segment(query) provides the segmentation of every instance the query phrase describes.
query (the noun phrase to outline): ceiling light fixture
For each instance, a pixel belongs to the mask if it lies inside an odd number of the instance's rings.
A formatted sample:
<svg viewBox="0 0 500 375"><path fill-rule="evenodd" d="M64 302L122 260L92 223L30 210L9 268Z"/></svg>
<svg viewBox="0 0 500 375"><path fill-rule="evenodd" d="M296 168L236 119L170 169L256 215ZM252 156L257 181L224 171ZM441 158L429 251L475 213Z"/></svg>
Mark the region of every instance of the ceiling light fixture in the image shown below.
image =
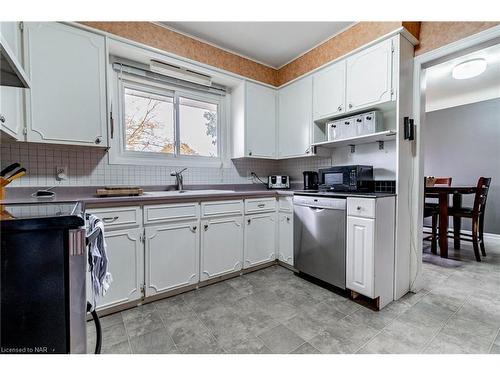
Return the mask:
<svg viewBox="0 0 500 375"><path fill-rule="evenodd" d="M459 80L472 78L477 76L481 74L486 70L487 64L486 60L482 58L475 58L477 59L472 59L461 63L456 65L453 69L452 74L453 78Z"/></svg>

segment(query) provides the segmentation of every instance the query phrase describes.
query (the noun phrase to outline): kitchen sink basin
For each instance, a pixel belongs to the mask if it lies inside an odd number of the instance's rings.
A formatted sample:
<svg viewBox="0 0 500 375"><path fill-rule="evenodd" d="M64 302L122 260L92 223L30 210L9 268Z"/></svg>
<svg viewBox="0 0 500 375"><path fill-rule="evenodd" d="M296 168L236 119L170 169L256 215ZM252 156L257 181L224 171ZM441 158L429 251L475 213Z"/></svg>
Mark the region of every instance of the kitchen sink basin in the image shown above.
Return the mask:
<svg viewBox="0 0 500 375"><path fill-rule="evenodd" d="M182 190L180 191L177 190L173 191L152 191L143 193L144 196L163 196L167 197L172 196L179 196L200 195L208 195L224 193L231 193L235 191L231 190Z"/></svg>

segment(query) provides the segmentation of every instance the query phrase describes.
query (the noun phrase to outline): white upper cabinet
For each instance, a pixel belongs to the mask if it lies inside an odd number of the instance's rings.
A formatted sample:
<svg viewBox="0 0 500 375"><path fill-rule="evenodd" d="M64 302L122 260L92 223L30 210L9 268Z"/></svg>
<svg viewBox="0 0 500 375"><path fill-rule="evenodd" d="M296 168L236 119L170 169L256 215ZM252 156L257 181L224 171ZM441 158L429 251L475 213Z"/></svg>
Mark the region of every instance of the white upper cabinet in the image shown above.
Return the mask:
<svg viewBox="0 0 500 375"><path fill-rule="evenodd" d="M311 154L311 150L310 146L311 142L312 108L312 77L308 76L292 83L279 90L279 148L279 158L307 156Z"/></svg>
<svg viewBox="0 0 500 375"><path fill-rule="evenodd" d="M16 87L0 86L0 127L3 132L11 137L18 139L22 138L23 118L23 97L25 89ZM0 22L0 31L3 38L8 44L10 48L14 53L18 61L22 62L22 35L19 22Z"/></svg>
<svg viewBox="0 0 500 375"><path fill-rule="evenodd" d="M346 78L346 62L343 60L317 72L313 77L313 114L314 120L321 119L331 116L337 115L345 112Z"/></svg>
<svg viewBox="0 0 500 375"><path fill-rule="evenodd" d="M235 158L247 157L254 158L276 158L276 132L277 134L276 123L277 93L276 89L271 88L250 82L243 82L232 91L232 118L233 156Z"/></svg>
<svg viewBox="0 0 500 375"><path fill-rule="evenodd" d="M276 158L276 153L276 90L260 85L248 82L246 84L246 142L247 156L267 158Z"/></svg>
<svg viewBox="0 0 500 375"><path fill-rule="evenodd" d="M347 111L352 111L392 100L392 39L388 39L353 55L347 59L346 77L347 85L346 97Z"/></svg>
<svg viewBox="0 0 500 375"><path fill-rule="evenodd" d="M31 89L27 91L27 140L35 142L98 146L107 147L106 124L106 90L105 67L106 55L104 37L81 29L54 22L41 22L39 23L26 23L24 30L25 63L27 72L31 79Z"/></svg>

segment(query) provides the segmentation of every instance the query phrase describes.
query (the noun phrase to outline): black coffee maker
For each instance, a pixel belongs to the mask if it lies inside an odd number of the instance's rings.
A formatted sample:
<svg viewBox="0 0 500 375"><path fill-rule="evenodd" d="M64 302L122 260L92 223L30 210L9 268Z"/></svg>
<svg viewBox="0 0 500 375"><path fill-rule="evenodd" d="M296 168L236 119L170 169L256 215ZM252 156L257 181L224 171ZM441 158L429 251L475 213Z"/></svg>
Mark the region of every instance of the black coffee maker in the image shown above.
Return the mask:
<svg viewBox="0 0 500 375"><path fill-rule="evenodd" d="M318 185L319 183L318 172L314 171L305 171L303 172L304 190L318 190Z"/></svg>

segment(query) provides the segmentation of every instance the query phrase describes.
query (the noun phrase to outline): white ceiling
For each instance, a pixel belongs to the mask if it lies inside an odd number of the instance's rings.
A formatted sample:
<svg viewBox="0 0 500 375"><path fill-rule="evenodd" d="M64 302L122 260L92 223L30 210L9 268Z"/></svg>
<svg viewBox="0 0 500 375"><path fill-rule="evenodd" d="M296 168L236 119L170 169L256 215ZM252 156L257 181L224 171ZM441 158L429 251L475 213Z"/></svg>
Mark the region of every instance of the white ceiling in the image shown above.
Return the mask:
<svg viewBox="0 0 500 375"><path fill-rule="evenodd" d="M351 26L354 22L159 22L165 26L174 30L202 40L221 48L275 68L279 68L336 34Z"/></svg>
<svg viewBox="0 0 500 375"><path fill-rule="evenodd" d="M461 105L469 104L500 97L500 43L499 44L465 55L431 67L426 70L426 111L428 112ZM478 76L469 79L457 80L452 77L452 71L455 66L460 63L475 58L484 58L488 64L486 70Z"/></svg>

